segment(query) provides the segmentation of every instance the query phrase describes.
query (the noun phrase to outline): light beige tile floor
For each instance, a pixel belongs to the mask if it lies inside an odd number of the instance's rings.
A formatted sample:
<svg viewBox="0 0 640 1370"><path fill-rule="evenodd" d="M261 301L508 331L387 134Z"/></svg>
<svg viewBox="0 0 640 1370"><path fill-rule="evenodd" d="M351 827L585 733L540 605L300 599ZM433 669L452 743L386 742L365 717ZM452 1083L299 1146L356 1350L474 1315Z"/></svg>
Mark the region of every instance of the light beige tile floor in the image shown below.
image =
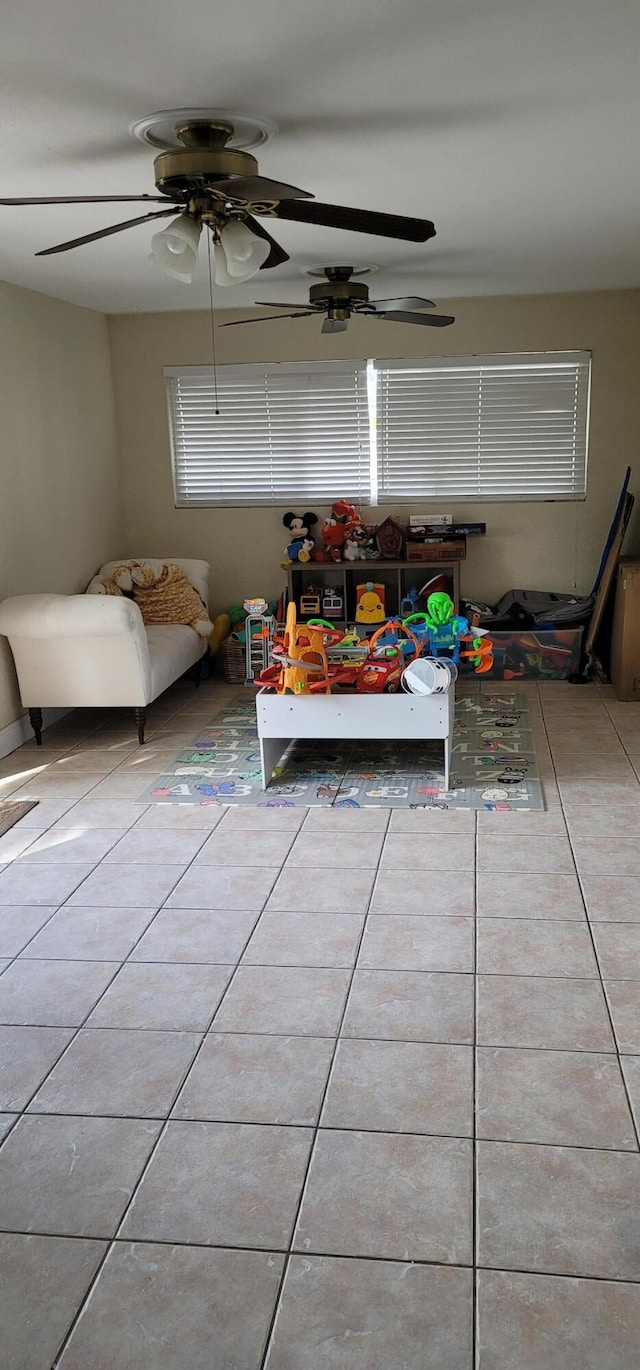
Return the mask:
<svg viewBox="0 0 640 1370"><path fill-rule="evenodd" d="M181 682L152 707L144 753L126 715L76 714L0 763L1 793L30 793L42 802L0 841L0 1312L3 1354L10 1370L177 1370L228 1365L247 1370L593 1370L637 1370L640 1341L640 1248L635 1215L640 1204L640 706L620 705L606 688L517 684L529 700L547 801L545 813L154 807L138 801L149 779L236 690Z"/></svg>

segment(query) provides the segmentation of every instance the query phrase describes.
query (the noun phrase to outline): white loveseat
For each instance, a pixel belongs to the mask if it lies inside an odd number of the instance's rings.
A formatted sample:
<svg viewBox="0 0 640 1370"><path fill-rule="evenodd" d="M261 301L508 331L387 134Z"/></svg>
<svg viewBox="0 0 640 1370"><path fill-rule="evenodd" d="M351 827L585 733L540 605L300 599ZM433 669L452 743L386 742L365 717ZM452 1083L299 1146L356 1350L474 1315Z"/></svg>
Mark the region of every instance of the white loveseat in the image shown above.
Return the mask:
<svg viewBox="0 0 640 1370"><path fill-rule="evenodd" d="M191 627L180 625L145 627L139 607L129 598L91 594L33 594L9 598L0 603L0 633L7 636L13 653L22 703L28 710L38 745L41 741L43 707L133 707L141 745L144 741L146 706L193 666L199 663L208 645ZM171 558L187 575L208 608L209 564L203 561ZM110 562L100 568L99 577L108 577L121 562Z"/></svg>

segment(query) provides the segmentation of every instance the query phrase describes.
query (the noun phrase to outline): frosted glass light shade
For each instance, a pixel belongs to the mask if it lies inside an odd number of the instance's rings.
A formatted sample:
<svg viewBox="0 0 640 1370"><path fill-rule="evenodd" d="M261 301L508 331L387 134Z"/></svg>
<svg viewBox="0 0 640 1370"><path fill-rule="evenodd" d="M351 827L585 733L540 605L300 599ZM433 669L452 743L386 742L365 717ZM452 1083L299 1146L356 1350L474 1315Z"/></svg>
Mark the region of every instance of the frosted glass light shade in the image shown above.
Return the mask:
<svg viewBox="0 0 640 1370"><path fill-rule="evenodd" d="M201 229L200 223L184 212L164 229L153 235L151 242L151 251L149 259L168 275L191 284L198 259L198 248Z"/></svg>
<svg viewBox="0 0 640 1370"><path fill-rule="evenodd" d="M271 251L269 243L256 235L244 224L237 220L231 220L220 230L220 245L216 245L215 258L215 282L220 285L232 285L248 280L258 272Z"/></svg>

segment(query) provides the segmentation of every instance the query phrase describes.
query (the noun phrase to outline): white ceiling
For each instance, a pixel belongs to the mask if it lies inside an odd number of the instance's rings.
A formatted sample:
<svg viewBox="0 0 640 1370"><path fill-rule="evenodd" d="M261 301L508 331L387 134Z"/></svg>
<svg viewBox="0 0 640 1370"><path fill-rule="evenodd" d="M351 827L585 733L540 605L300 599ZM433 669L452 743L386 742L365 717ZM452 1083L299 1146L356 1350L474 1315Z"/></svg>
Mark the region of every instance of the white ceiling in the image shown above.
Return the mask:
<svg viewBox="0 0 640 1370"><path fill-rule="evenodd" d="M635 0L282 0L22 0L4 8L0 24L0 185L5 195L153 193L153 152L130 136L129 125L152 111L185 106L213 106L261 113L279 124L279 134L259 155L260 172L312 190L318 200L433 218L438 237L423 246L283 222L275 233L293 260L242 287L218 292L220 305L245 307L256 299L305 299L304 267L320 262L379 264L371 296L412 291L440 299L453 296L618 288L640 285L640 4ZM34 259L35 250L141 213L135 206L0 208L0 278L106 312L202 308L208 299L204 263L192 287L166 279L147 259L152 228L143 226L54 258Z"/></svg>

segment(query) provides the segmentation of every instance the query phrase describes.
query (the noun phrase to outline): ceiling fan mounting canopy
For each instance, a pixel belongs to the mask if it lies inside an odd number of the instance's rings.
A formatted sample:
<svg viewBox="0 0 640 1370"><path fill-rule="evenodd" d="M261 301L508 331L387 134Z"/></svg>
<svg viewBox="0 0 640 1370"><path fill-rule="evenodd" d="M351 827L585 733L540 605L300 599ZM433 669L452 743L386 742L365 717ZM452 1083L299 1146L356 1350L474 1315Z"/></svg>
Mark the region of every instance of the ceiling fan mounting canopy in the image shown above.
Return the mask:
<svg viewBox="0 0 640 1370"><path fill-rule="evenodd" d="M208 107L190 107L181 109L158 111L132 124L129 129L133 135L146 144L159 149L166 150L184 145L182 131L187 126L199 125L205 128L217 127L229 129L228 141L233 148L245 150L264 145L272 139L278 131L277 124L263 116Z"/></svg>

